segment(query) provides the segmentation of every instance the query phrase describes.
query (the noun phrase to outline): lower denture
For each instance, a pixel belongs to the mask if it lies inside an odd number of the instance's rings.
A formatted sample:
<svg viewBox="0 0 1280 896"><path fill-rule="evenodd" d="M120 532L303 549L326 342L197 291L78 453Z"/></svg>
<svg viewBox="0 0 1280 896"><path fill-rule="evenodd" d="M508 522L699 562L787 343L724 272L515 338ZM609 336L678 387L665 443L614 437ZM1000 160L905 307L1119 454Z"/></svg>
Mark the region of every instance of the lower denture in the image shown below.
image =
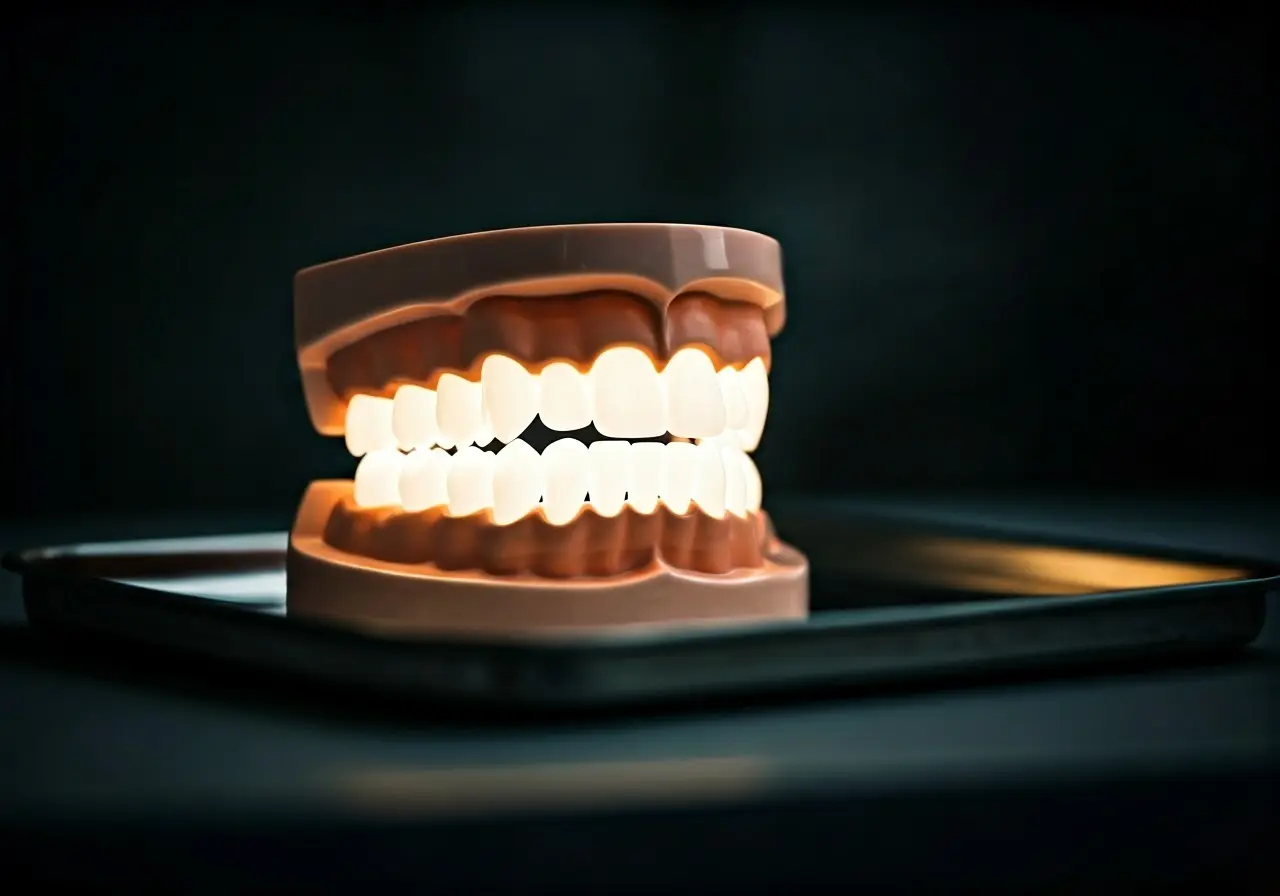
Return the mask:
<svg viewBox="0 0 1280 896"><path fill-rule="evenodd" d="M616 516L602 517L589 506L569 525L553 525L536 512L508 526L494 526L488 512L453 518L438 508L415 513L391 508L359 508L349 496L335 505L322 536L327 545L347 553L398 564L433 567L446 571L476 570L497 576L530 576L542 578L607 577L644 569L658 562L676 568L710 574L722 574L762 565L766 535L762 513L716 519L696 510L679 515L662 506L647 515L628 508Z"/></svg>

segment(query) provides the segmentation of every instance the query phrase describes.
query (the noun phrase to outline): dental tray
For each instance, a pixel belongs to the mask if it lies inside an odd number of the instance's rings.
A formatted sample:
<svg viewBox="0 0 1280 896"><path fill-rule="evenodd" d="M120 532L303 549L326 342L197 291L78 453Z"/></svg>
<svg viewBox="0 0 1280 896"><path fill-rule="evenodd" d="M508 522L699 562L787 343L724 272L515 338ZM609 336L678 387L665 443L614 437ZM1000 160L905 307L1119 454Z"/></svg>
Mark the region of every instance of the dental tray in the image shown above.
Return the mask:
<svg viewBox="0 0 1280 896"><path fill-rule="evenodd" d="M962 529L806 508L774 516L780 534L805 551L811 562L811 611L806 621L533 638L390 636L357 627L289 617L287 608L284 533L74 545L10 552L3 566L22 575L26 612L33 625L52 631L98 636L123 650L140 644L309 680L326 687L509 712L590 709L914 680L935 681L973 673L1053 671L1102 663L1219 654L1246 646L1262 630L1266 592L1280 588L1279 570L1251 561L1106 543L1064 543L989 530Z"/></svg>

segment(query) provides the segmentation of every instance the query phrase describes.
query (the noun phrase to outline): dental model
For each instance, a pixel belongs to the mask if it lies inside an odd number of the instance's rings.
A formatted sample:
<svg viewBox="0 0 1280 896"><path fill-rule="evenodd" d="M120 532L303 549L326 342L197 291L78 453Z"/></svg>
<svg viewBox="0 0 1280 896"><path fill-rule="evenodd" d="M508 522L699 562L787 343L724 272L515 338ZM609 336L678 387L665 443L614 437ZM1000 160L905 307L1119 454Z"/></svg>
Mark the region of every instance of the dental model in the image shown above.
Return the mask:
<svg viewBox="0 0 1280 896"><path fill-rule="evenodd" d="M319 433L342 437L357 462L353 481L312 482L297 514L288 552L288 612L394 631L515 634L596 628L709 624L806 616L808 566L802 554L777 540L761 504L761 480L751 457L767 420L770 337L781 329L785 311L779 245L769 237L737 229L666 224L603 224L525 228L445 238L378 251L302 270L295 277L296 344L308 411Z"/></svg>

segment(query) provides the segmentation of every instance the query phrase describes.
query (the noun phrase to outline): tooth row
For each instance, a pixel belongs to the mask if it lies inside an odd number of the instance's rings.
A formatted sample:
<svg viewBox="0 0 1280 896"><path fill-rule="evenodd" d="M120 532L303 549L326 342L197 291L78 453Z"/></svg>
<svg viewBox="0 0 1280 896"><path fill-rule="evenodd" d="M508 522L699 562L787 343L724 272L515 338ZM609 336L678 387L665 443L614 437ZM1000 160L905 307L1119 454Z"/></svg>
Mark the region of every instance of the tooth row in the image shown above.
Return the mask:
<svg viewBox="0 0 1280 896"><path fill-rule="evenodd" d="M374 451L398 447L404 450L435 446L449 448L513 442L538 416L551 431L577 431L593 423L600 434L613 439L639 439L669 434L690 439L709 439L732 433L745 451L756 449L768 413L769 387L763 359L753 359L741 371L728 366L716 372L709 356L695 347L678 350L660 374L645 353L633 347L614 347L603 352L586 374L565 362L553 362L536 375L510 357L494 355L483 361L479 383L449 372L442 375L434 391L415 385L400 386L393 399L364 395L353 396L347 407L346 445L357 458Z"/></svg>
<svg viewBox="0 0 1280 896"><path fill-rule="evenodd" d="M660 501L675 513L684 514L694 505L709 517L722 518L729 514L741 517L760 508L762 487L757 467L743 451L720 441L671 443L604 441L588 445L567 437L550 444L541 455L525 441L516 439L495 454L469 445L451 455L439 447L418 449L406 455L393 448L366 452L354 475L354 499L359 507L397 506L414 512L443 506L451 516L465 516L489 509L497 525L512 524L540 506L548 522L559 525L571 522L588 502L600 516L614 517L628 505L642 513L652 513Z"/></svg>

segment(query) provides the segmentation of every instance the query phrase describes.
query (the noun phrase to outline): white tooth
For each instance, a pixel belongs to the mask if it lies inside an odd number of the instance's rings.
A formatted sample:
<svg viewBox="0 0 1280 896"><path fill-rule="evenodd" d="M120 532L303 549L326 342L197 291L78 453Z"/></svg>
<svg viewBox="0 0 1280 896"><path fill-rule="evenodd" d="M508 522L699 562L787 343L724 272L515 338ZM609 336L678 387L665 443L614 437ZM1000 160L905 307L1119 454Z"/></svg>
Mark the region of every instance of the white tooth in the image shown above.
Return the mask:
<svg viewBox="0 0 1280 896"><path fill-rule="evenodd" d="M726 411L726 427L731 430L744 428L748 421L748 414L746 397L740 382L740 373L732 367L724 367L717 374Z"/></svg>
<svg viewBox="0 0 1280 896"><path fill-rule="evenodd" d="M439 380L437 392L437 423L441 436L452 445L469 446L483 428L482 395L481 385L454 374L445 373Z"/></svg>
<svg viewBox="0 0 1280 896"><path fill-rule="evenodd" d="M353 489L355 502L359 507L379 507L399 504L399 477L404 455L394 448L369 451L359 463L355 472Z"/></svg>
<svg viewBox="0 0 1280 896"><path fill-rule="evenodd" d="M695 447L695 471L693 489L693 500L707 515L717 519L725 516L726 504L726 481L722 449L715 445L700 445Z"/></svg>
<svg viewBox="0 0 1280 896"><path fill-rule="evenodd" d="M629 485L630 464L632 445L625 441L597 441L588 447L588 490L591 505L601 516L612 517L620 513L624 506Z"/></svg>
<svg viewBox="0 0 1280 896"><path fill-rule="evenodd" d="M472 439L472 443L479 447L485 447L494 441L493 429L486 411L482 408L482 418L479 430L473 433Z"/></svg>
<svg viewBox="0 0 1280 896"><path fill-rule="evenodd" d="M725 428L726 408L722 390L710 358L700 349L689 347L678 350L669 361L662 375L667 405L667 430L674 435L692 438L709 438L719 435Z"/></svg>
<svg viewBox="0 0 1280 896"><path fill-rule="evenodd" d="M572 521L584 504L588 481L588 450L585 444L573 438L564 438L550 444L543 453L543 463L545 479L543 505L543 510L547 520L553 524L562 525Z"/></svg>
<svg viewBox="0 0 1280 896"><path fill-rule="evenodd" d="M400 501L406 510L415 512L448 504L447 480L452 459L442 448L420 448L406 456L399 476L399 487Z"/></svg>
<svg viewBox="0 0 1280 896"><path fill-rule="evenodd" d="M504 443L511 443L529 426L539 409L539 380L518 362L507 356L491 355L482 363L481 378L484 405L495 437Z"/></svg>
<svg viewBox="0 0 1280 896"><path fill-rule="evenodd" d="M697 446L688 442L672 442L665 445L659 494L663 503L672 511L679 514L687 513L693 494L695 475Z"/></svg>
<svg viewBox="0 0 1280 896"><path fill-rule="evenodd" d="M636 510L645 514L652 513L656 507L662 479L663 463L667 446L657 442L637 442L632 445L627 502Z"/></svg>
<svg viewBox="0 0 1280 896"><path fill-rule="evenodd" d="M746 517L746 489L745 474L740 459L744 454L731 448L720 448L724 479L724 507L727 512L739 517Z"/></svg>
<svg viewBox="0 0 1280 896"><path fill-rule="evenodd" d="M739 454L744 482L745 508L747 512L755 512L760 510L762 501L762 482L760 474L753 460L747 454Z"/></svg>
<svg viewBox="0 0 1280 896"><path fill-rule="evenodd" d="M352 397L347 406L345 422L345 441L348 451L354 456L359 457L374 451L395 448L396 440L392 427L392 400L380 397L361 394Z"/></svg>
<svg viewBox="0 0 1280 896"><path fill-rule="evenodd" d="M701 445L706 444L713 444L723 448L734 449L739 451L743 451L743 440L740 432L733 430L726 430L715 437L695 440L697 444Z"/></svg>
<svg viewBox="0 0 1280 896"><path fill-rule="evenodd" d="M570 364L563 362L553 362L543 369L539 377L539 416L549 429L562 432L583 429L591 423L592 407L589 376L580 372Z"/></svg>
<svg viewBox="0 0 1280 896"><path fill-rule="evenodd" d="M660 378L649 358L638 348L626 346L607 349L596 360L590 373L594 395L594 424L602 436L618 439L640 438L660 435L666 432L665 412Z"/></svg>
<svg viewBox="0 0 1280 896"><path fill-rule="evenodd" d="M747 407L747 422L741 432L744 450L753 451L758 446L767 416L769 400L769 389L768 378L762 358L755 358L750 361L741 372L739 380L745 395Z"/></svg>
<svg viewBox="0 0 1280 896"><path fill-rule="evenodd" d="M393 402L392 417L392 430L400 448L407 451L419 447L428 447L439 443L439 433L436 419L437 407L436 392L416 385L403 385L398 388Z"/></svg>
<svg viewBox="0 0 1280 896"><path fill-rule="evenodd" d="M458 517L471 515L493 505L493 454L469 445L459 449L451 460L447 478L448 510L449 516Z"/></svg>
<svg viewBox="0 0 1280 896"><path fill-rule="evenodd" d="M493 484L493 517L496 525L505 525L516 522L537 506L544 489L544 472L542 459L534 448L519 438L509 443L497 453L494 461Z"/></svg>

